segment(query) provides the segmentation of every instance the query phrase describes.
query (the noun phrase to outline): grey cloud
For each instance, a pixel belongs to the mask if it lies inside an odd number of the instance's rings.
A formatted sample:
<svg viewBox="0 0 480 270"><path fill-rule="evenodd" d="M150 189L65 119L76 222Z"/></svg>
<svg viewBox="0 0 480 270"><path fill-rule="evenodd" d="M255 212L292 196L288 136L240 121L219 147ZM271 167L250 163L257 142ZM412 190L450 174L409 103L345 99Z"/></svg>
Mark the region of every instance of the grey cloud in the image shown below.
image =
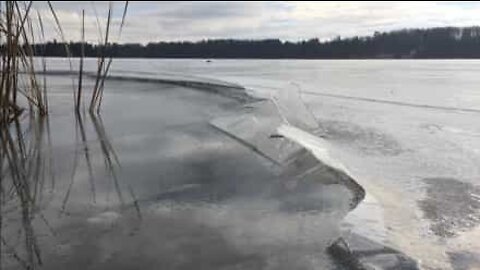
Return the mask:
<svg viewBox="0 0 480 270"><path fill-rule="evenodd" d="M253 2L184 2L176 4L172 4L174 8L170 8L163 12L161 10L158 15L179 19L190 19L194 20L201 19L234 18L243 17L248 17L257 15L264 5L264 4Z"/></svg>
<svg viewBox="0 0 480 270"><path fill-rule="evenodd" d="M135 2L131 1L127 21L121 42L143 42L166 40L196 40L212 38L275 38L295 40L312 38L329 39L339 35L343 36L364 35L371 34L375 31L386 31L401 28L426 27L452 25L456 26L480 24L480 3L469 3L466 9L465 4L425 2L406 3L402 2L343 2L339 3L325 2L308 3L288 2ZM84 7L90 16L89 29L95 33L92 3L66 2L54 1L54 5L58 11L63 12L62 18L65 22L66 32L77 33L79 24L74 19ZM99 16L105 18L108 2L95 3ZM122 2L116 2L114 15L117 23L121 14ZM69 38L75 39L76 35Z"/></svg>

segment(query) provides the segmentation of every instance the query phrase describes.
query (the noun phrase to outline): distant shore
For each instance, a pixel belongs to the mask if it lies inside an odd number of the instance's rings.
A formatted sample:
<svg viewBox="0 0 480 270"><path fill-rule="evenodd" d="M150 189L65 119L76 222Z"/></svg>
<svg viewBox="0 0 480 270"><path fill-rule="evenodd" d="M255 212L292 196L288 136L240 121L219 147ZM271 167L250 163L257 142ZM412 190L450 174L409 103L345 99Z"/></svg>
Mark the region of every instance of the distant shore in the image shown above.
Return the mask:
<svg viewBox="0 0 480 270"><path fill-rule="evenodd" d="M112 43L105 46L87 43L73 42L66 43L54 41L33 45L36 56L60 57L77 57L81 55L88 57L97 57L101 52L108 56L119 58L151 58L240 59L480 59L480 27L450 27L423 29L406 29L389 32L377 32L369 36L343 38L339 37L324 42L316 38L299 41L285 41L278 39L245 40L235 39L225 39L194 41L152 42L147 44L129 43L122 44ZM82 55L82 46L86 52Z"/></svg>

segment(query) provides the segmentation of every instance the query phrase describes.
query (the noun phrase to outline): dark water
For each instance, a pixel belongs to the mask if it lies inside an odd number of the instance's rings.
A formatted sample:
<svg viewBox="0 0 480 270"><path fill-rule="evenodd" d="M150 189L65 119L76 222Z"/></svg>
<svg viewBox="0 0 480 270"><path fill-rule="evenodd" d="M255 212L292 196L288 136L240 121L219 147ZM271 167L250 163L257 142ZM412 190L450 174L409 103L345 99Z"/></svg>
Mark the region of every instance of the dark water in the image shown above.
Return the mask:
<svg viewBox="0 0 480 270"><path fill-rule="evenodd" d="M295 152L289 159L298 160L285 168L271 162L208 124L212 118L231 113L244 105L242 101L182 87L153 83L109 81L101 115L96 116L85 113L77 116L72 112L70 79L56 76L48 78L51 85L51 113L48 119L24 117L10 132L23 150L17 168L19 174L14 178L7 161L3 159L5 171L2 180L2 236L1 265L3 269L339 269L339 265L325 251L340 235L338 224L351 208L354 194L338 175L331 172L306 151ZM304 171L316 167L314 174L305 175ZM86 89L91 89L93 82L86 82Z"/></svg>

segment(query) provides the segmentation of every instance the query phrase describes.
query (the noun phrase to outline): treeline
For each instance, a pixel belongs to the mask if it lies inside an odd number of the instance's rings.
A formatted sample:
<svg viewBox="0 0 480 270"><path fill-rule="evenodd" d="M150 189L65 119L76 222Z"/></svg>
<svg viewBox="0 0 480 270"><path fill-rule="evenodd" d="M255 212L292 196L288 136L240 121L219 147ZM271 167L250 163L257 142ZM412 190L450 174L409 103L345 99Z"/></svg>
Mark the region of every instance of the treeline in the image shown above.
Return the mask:
<svg viewBox="0 0 480 270"><path fill-rule="evenodd" d="M286 58L309 59L352 59L375 58L480 58L480 27L468 27L462 28L450 27L442 28L420 29L409 29L382 33L376 32L373 36L346 38L337 38L330 41L322 42L317 39L295 42L283 41L276 39L254 40L235 40L231 39L217 40L208 40L196 42L158 42L145 44L109 44L106 48L91 44L85 44L84 48L86 57L95 57L99 54L116 57L155 58L264 58L269 59ZM56 56L67 57L65 44L54 41L43 44L34 45L35 55ZM71 56L77 57L81 55L81 43L67 43Z"/></svg>

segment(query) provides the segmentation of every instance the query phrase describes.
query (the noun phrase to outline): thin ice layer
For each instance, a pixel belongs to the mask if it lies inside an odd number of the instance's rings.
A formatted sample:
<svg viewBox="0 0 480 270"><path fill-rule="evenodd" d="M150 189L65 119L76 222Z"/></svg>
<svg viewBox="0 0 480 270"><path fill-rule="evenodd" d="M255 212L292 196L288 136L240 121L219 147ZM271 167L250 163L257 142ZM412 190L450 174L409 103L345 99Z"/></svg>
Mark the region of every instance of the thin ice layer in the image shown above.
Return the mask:
<svg viewBox="0 0 480 270"><path fill-rule="evenodd" d="M278 112L286 123L307 131L312 131L320 129L318 122L315 118L311 112L307 107L302 99L301 95L300 90L297 86L293 84L289 84L288 86L272 95L272 100L276 106L278 110Z"/></svg>
<svg viewBox="0 0 480 270"><path fill-rule="evenodd" d="M319 126L312 114L305 105L297 88L292 84L284 89L272 95L271 99L266 101L253 103L249 104L243 112L236 113L230 116L217 118L211 121L211 124L244 144L261 155L278 164L284 164L293 153L300 151L301 147L277 134L277 128L284 124L292 125L307 131L315 131L319 129Z"/></svg>
<svg viewBox="0 0 480 270"><path fill-rule="evenodd" d="M210 123L214 126L253 150L253 151L279 165L285 163L289 158L293 154L301 149L300 146L276 134L276 128L284 122L277 112L277 109L274 103L270 101L263 101L255 103L249 105L244 112L240 112L230 116L221 117L213 119Z"/></svg>

